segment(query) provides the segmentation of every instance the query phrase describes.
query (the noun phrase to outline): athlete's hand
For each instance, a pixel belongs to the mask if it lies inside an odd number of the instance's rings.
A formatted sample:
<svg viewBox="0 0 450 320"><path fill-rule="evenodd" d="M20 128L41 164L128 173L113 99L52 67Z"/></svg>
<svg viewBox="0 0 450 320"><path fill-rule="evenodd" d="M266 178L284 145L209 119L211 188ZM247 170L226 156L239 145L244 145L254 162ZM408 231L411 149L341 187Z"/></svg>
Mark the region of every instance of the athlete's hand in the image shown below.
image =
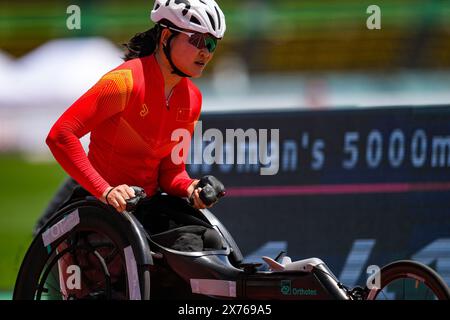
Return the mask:
<svg viewBox="0 0 450 320"><path fill-rule="evenodd" d="M192 184L189 186L188 190L188 194L190 194L189 201L194 208L197 209L202 209L209 208L213 206L213 203L209 206L205 205L202 201L199 194L202 189L198 188L194 189L197 184L198 184L199 180L194 180Z"/></svg>
<svg viewBox="0 0 450 320"><path fill-rule="evenodd" d="M200 193L202 189L203 188L198 188L194 190L192 195L191 196L192 206L197 209L201 209L210 208L215 204L212 204L208 206L205 204L203 202L200 197Z"/></svg>
<svg viewBox="0 0 450 320"><path fill-rule="evenodd" d="M135 197L135 193L133 189L127 185L123 184L115 187L111 187L107 188L102 196L101 201L114 207L120 213L126 210L126 200Z"/></svg>

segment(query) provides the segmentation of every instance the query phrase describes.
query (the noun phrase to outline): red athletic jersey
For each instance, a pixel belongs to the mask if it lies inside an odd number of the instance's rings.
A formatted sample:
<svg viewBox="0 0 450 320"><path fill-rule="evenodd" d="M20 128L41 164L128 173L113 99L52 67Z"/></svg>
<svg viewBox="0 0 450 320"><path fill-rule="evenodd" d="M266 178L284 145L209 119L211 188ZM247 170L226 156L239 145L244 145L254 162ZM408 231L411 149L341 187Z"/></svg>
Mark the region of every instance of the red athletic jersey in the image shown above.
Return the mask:
<svg viewBox="0 0 450 320"><path fill-rule="evenodd" d="M200 114L202 98L199 90L189 79L184 78L175 86L167 106L165 97L163 76L154 55L127 61L105 75L88 91L82 96L59 118L50 131L46 141L55 158L69 175L88 191L99 198L109 186L124 184L142 186L148 195L153 195L159 187L167 193L178 196L187 196L187 189L193 180L187 174L184 163L174 164L171 159L171 151L178 142L171 140L172 132L179 128L187 129L192 135L195 124ZM88 156L84 151L79 139L91 131Z"/></svg>

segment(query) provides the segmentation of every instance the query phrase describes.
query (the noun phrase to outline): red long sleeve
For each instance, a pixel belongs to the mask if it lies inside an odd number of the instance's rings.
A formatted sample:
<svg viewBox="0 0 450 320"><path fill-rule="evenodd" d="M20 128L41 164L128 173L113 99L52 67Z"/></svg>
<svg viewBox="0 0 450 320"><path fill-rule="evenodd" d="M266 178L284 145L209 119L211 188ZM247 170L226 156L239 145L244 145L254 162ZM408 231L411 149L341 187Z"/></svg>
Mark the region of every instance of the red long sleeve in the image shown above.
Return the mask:
<svg viewBox="0 0 450 320"><path fill-rule="evenodd" d="M100 197L108 187L123 184L142 186L148 195L153 195L160 186L167 193L180 196L186 196L186 190L192 181L185 170L184 163L176 165L169 161L171 151L178 141L171 141L172 132L180 128L192 131L195 122L198 118L201 106L201 93L189 79L183 79L175 86L168 106L166 102L164 92L164 79L154 56L130 60L107 74L95 85L72 105L56 122L51 129L46 141L55 158L70 176L96 197ZM85 154L79 139L90 131L89 154Z"/></svg>
<svg viewBox="0 0 450 320"><path fill-rule="evenodd" d="M187 190L188 188L194 180L191 178L189 176L185 169L185 165L184 163L177 165L172 162L170 155L165 158L161 162L159 183L163 191L170 193L175 196L184 197L188 197Z"/></svg>
<svg viewBox="0 0 450 320"><path fill-rule="evenodd" d="M109 183L100 175L90 162L79 140L82 137L105 120L121 112L125 107L131 94L132 86L132 79L129 73L117 71L107 74L95 85L72 105L57 121L52 128L48 136L46 141L54 156L65 170L71 176L91 193L97 197L101 197L104 191L109 187Z"/></svg>

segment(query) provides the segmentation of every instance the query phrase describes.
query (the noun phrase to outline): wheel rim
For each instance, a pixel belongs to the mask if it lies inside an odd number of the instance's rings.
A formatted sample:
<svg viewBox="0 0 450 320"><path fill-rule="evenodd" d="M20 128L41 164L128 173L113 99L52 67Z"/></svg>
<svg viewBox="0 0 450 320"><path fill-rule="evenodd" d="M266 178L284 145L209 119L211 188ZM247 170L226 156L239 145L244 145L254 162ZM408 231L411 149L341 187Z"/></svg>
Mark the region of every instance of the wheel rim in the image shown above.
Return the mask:
<svg viewBox="0 0 450 320"><path fill-rule="evenodd" d="M406 277L406 274L404 278L400 277L392 280L383 287L377 294L375 298L378 300L438 300L439 296L435 293L433 288L425 282L418 279Z"/></svg>
<svg viewBox="0 0 450 320"><path fill-rule="evenodd" d="M59 300L82 299L126 299L129 295L126 283L125 266L125 261L123 256L113 241L103 235L91 231L87 232L77 233L66 239L50 252L49 257L41 273L35 295L35 300ZM72 271L78 267L79 272L68 272L70 266ZM92 239L97 239L93 243ZM79 279L73 278L80 276Z"/></svg>
<svg viewBox="0 0 450 320"><path fill-rule="evenodd" d="M380 273L379 280L381 283L381 289L374 288L368 291L367 299L390 300L446 300L450 299L450 293L447 286L440 276L430 267L414 261L405 260L394 262L382 268Z"/></svg>

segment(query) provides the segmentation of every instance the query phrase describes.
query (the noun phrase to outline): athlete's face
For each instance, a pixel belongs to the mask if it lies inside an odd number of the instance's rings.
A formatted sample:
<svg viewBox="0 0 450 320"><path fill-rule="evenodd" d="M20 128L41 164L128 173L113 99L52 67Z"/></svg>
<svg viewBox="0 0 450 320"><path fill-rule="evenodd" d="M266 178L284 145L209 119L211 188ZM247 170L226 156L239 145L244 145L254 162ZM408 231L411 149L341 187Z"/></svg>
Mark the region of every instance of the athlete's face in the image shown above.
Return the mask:
<svg viewBox="0 0 450 320"><path fill-rule="evenodd" d="M200 49L195 46L189 42L190 38L189 36L183 33L178 33L171 42L171 53L172 59L176 66L183 72L187 74L192 76L193 78L197 78L201 76L206 66L213 57L213 53L209 51L206 47Z"/></svg>

